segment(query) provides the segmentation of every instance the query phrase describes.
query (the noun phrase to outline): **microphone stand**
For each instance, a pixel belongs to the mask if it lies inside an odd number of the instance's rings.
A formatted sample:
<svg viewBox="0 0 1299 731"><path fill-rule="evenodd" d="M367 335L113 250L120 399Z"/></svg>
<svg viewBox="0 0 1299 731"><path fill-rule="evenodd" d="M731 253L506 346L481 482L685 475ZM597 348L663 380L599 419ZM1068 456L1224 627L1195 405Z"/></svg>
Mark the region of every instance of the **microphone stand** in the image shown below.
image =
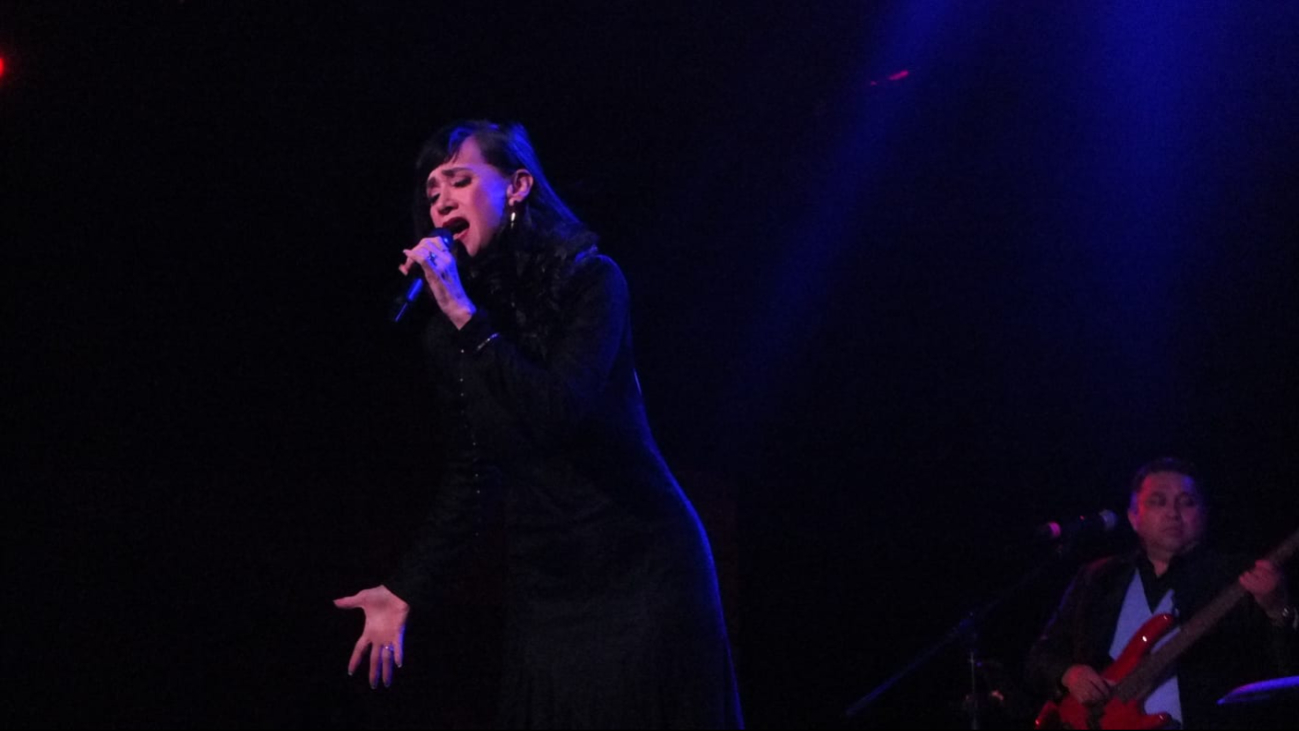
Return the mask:
<svg viewBox="0 0 1299 731"><path fill-rule="evenodd" d="M970 694L964 709L969 715L971 729L982 729L982 711L978 683L978 671L983 666L978 647L978 631L984 620L1025 587L1034 582L1048 569L1064 557L1072 553L1074 539L1058 542L1049 554L1020 578L1017 582L980 607L971 611L938 640L917 655L899 671L845 709L845 718L851 718L857 716L886 692L917 669L924 665L947 646L959 640L964 643L970 674Z"/></svg>

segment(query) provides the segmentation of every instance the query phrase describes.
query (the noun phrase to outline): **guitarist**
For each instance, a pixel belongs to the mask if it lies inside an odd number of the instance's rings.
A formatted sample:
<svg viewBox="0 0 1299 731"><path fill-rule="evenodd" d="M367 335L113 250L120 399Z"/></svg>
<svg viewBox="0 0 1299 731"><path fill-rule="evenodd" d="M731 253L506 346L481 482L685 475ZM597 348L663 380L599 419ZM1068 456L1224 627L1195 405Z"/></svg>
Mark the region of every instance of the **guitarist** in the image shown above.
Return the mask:
<svg viewBox="0 0 1299 731"><path fill-rule="evenodd" d="M1145 700L1145 713L1169 712L1177 725L1188 728L1212 727L1215 701L1231 689L1248 682L1299 672L1295 665L1299 622L1280 568L1267 561L1252 562L1220 554L1204 545L1208 510L1194 466L1177 459L1163 458L1143 466L1133 478L1128 516L1141 547L1128 555L1112 556L1083 567L1070 585L1049 624L1031 649L1026 665L1030 685L1057 700L1069 694L1086 705L1104 705L1115 684L1099 674L1124 648L1143 623L1155 614L1172 613L1185 621L1233 581L1239 581L1254 601L1242 601L1179 660L1171 676L1159 683Z"/></svg>

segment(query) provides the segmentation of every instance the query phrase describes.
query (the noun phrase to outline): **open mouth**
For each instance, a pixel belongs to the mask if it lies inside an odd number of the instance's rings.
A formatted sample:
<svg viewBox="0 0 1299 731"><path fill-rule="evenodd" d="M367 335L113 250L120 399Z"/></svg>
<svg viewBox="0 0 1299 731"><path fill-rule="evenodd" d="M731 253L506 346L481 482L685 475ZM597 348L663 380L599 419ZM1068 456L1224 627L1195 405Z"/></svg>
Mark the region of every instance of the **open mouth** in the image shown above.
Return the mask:
<svg viewBox="0 0 1299 731"><path fill-rule="evenodd" d="M454 218L445 222L444 227L448 229L456 239L460 239L462 235L469 227L468 221L462 218Z"/></svg>

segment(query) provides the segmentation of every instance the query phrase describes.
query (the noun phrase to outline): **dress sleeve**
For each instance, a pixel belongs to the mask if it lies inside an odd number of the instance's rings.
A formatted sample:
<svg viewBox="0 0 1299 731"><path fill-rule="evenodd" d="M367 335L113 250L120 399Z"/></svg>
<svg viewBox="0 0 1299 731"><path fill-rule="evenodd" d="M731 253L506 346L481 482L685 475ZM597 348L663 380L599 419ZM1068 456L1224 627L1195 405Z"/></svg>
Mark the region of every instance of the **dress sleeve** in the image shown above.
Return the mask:
<svg viewBox="0 0 1299 731"><path fill-rule="evenodd" d="M466 358L469 371L482 381L485 389L514 414L515 418L542 442L563 437L588 415L604 391L626 332L630 299L625 279L613 260L597 255L583 261L561 300L561 321L552 339L545 363L527 357L510 338L496 330L486 312L480 309L457 335L459 345Z"/></svg>
<svg viewBox="0 0 1299 731"><path fill-rule="evenodd" d="M472 467L457 462L448 465L426 518L417 530L415 544L404 553L397 568L382 584L413 607L427 606L436 599L453 567L466 552L472 533L477 529L480 512L480 486L472 478Z"/></svg>

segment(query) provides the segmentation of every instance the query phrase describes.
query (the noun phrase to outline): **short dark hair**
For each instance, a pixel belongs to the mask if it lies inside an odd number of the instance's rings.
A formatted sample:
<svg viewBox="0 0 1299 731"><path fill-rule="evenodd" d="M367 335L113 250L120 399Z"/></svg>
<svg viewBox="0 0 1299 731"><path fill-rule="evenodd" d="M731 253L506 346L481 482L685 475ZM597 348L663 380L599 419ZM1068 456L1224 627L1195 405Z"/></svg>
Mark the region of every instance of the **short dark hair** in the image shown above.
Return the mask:
<svg viewBox="0 0 1299 731"><path fill-rule="evenodd" d="M1134 475L1130 487L1130 495L1133 500L1138 494L1145 479L1152 474L1167 473L1174 473L1183 475L1190 478L1194 484L1197 492L1203 497L1203 490L1199 471L1197 467L1188 461L1176 457L1166 456L1151 461L1140 467Z"/></svg>

